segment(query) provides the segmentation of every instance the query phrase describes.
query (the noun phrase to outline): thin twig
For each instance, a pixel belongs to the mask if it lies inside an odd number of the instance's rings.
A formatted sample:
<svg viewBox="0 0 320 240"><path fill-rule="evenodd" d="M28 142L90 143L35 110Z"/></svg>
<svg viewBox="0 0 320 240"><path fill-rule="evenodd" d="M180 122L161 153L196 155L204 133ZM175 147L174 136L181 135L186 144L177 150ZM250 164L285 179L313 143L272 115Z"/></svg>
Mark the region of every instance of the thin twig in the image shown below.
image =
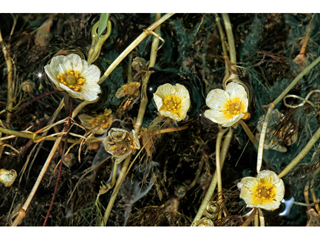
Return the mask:
<svg viewBox="0 0 320 240"><path fill-rule="evenodd" d="M149 31L152 31L173 15L175 14L173 13L169 13L167 14L166 14L146 29L147 31L142 31L144 32L130 44L118 57L108 68L104 74L100 79L98 83L99 84L101 84L111 73L120 63L136 46L138 46L141 41L151 33Z"/></svg>
<svg viewBox="0 0 320 240"><path fill-rule="evenodd" d="M316 143L320 136L320 127L313 136L302 150L290 163L278 176L280 178L284 177L287 173L293 169L304 157L310 150L314 145Z"/></svg>

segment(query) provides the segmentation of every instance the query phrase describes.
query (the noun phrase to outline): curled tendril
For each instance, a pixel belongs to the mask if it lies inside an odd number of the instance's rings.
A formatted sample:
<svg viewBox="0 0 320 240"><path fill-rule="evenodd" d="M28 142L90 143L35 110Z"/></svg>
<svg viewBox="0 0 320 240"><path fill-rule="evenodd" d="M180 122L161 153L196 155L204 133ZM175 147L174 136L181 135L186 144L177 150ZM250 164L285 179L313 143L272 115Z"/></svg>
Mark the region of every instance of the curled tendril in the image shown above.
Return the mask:
<svg viewBox="0 0 320 240"><path fill-rule="evenodd" d="M289 95L285 96L283 100L285 105L286 106L290 108L297 108L302 106L306 103L310 104L312 107L316 108L317 106L308 100L310 96L314 93L318 92L319 94L320 90L314 90L310 92L309 93L306 98L303 98L299 96L295 95ZM303 102L299 104L295 105L291 105L286 102L286 99L290 97L292 98L296 98L302 100Z"/></svg>

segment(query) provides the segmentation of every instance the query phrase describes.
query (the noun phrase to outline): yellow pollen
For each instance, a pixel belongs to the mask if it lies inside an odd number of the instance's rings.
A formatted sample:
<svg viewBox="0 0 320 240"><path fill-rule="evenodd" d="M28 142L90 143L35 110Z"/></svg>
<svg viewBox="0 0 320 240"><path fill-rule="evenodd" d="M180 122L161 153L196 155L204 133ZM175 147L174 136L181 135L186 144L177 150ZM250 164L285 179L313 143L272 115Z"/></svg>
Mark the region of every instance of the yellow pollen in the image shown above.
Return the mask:
<svg viewBox="0 0 320 240"><path fill-rule="evenodd" d="M231 119L233 117L242 113L244 113L245 109L245 107L243 103L242 103L238 97L233 98L235 99L229 100L225 103L224 108L226 110L221 110L224 114L227 119Z"/></svg>
<svg viewBox="0 0 320 240"><path fill-rule="evenodd" d="M175 95L169 95L168 97L167 95L163 101L163 104L159 110L159 111L163 110L165 111L169 111L173 113L178 115L179 118L181 115L181 98Z"/></svg>
<svg viewBox="0 0 320 240"><path fill-rule="evenodd" d="M260 182L255 185L252 189L253 193L252 198L252 200L254 204L255 205L274 202L273 201L276 195L277 189L277 187L273 185L272 180L273 179L266 181L263 179L261 179Z"/></svg>
<svg viewBox="0 0 320 240"><path fill-rule="evenodd" d="M60 73L57 77L58 81L72 90L78 92L80 92L86 80L84 79L86 78L81 77L79 71L74 71L70 69L69 69L64 73Z"/></svg>

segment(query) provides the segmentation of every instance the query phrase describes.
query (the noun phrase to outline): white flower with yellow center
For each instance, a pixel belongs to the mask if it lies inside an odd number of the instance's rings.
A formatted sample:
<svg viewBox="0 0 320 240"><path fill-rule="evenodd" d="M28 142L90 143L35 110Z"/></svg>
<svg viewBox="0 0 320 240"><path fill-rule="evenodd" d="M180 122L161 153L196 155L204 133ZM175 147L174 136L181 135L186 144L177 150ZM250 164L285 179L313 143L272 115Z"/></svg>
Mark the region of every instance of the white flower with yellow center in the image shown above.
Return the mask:
<svg viewBox="0 0 320 240"><path fill-rule="evenodd" d="M224 127L229 127L237 123L241 118L245 119L249 117L249 113L247 113L248 107L248 101L247 94L244 87L237 83L231 82L226 86L226 90L218 89L211 90L208 94L206 100L207 106L211 109L204 111L204 116L214 122L220 124Z"/></svg>
<svg viewBox="0 0 320 240"><path fill-rule="evenodd" d="M64 90L68 92L72 97L81 99L87 101L93 101L97 99L99 93L101 93L100 87L97 82L99 81L100 77L100 70L97 66L93 65L89 65L86 61L81 59L79 55L75 54L70 54L66 56L60 55L52 58L50 63L44 67L46 73L50 79L55 85L58 90Z"/></svg>
<svg viewBox="0 0 320 240"><path fill-rule="evenodd" d="M256 207L267 210L274 210L279 208L281 200L283 199L285 191L284 183L277 175L274 171L264 170L265 171L260 171L256 178L252 177L246 177L241 180L236 186L241 190L240 194L240 198L244 199L248 207Z"/></svg>
<svg viewBox="0 0 320 240"><path fill-rule="evenodd" d="M186 87L180 84L173 85L166 83L166 84L159 86L153 96L156 106L161 115L179 121L184 120L187 115L187 113L190 107L190 99L189 92Z"/></svg>

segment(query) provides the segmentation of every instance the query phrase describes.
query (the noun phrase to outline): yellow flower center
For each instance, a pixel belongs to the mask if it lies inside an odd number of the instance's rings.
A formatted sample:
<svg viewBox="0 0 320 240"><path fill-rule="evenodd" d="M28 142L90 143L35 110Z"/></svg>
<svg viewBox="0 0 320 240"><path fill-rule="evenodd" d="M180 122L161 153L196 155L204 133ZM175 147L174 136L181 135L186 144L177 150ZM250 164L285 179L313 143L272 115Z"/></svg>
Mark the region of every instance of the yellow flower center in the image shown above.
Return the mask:
<svg viewBox="0 0 320 240"><path fill-rule="evenodd" d="M92 127L103 128L108 128L108 127L112 122L113 119L109 117L112 112L111 110L106 108L103 114L100 114L95 117L93 117L90 121Z"/></svg>
<svg viewBox="0 0 320 240"><path fill-rule="evenodd" d="M84 83L86 82L85 78L81 77L79 71L74 71L70 69L69 69L64 73L62 73L57 76L59 82L65 85L72 90L78 92L80 92Z"/></svg>
<svg viewBox="0 0 320 240"><path fill-rule="evenodd" d="M181 98L175 95L168 95L170 96L166 96L163 102L163 104L159 110L169 111L173 113L178 115L180 118L181 114Z"/></svg>
<svg viewBox="0 0 320 240"><path fill-rule="evenodd" d="M276 186L272 184L272 180L271 176L269 181L268 181L264 179L261 179L259 183L256 184L253 188L253 193L252 198L254 205L260 204L271 203L272 203L276 195L277 189L277 187Z"/></svg>
<svg viewBox="0 0 320 240"><path fill-rule="evenodd" d="M226 110L221 110L224 114L227 119L231 119L231 118L244 112L245 110L245 106L240 100L238 97L233 98L235 99L229 100L225 103L224 108Z"/></svg>

